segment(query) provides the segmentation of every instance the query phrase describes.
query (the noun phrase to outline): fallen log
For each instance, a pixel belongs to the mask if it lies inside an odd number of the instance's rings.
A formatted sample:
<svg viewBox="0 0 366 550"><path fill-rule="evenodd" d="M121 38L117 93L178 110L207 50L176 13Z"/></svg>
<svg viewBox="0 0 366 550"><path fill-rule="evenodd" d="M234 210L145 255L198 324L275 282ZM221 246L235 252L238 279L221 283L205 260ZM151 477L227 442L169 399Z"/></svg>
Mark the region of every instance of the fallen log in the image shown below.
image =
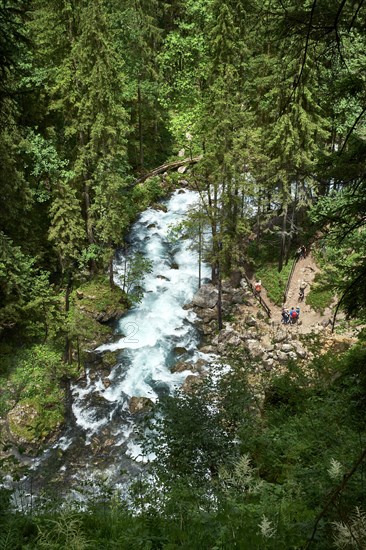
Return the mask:
<svg viewBox="0 0 366 550"><path fill-rule="evenodd" d="M190 158L186 158L179 161L170 162L160 166L145 174L136 179L129 187L133 187L138 184L143 182L151 177L155 176L166 171L178 168L181 166L193 164L197 163L198 161L202 159L202 155L196 157Z"/></svg>

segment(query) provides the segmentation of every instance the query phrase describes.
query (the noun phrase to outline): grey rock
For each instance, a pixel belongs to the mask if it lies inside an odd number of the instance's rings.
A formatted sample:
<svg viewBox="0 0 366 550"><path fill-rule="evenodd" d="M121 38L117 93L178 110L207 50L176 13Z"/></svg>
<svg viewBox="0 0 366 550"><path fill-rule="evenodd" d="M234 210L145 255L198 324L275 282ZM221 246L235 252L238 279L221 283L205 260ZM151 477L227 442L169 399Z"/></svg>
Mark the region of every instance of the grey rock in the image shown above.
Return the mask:
<svg viewBox="0 0 366 550"><path fill-rule="evenodd" d="M193 297L192 301L194 305L203 308L213 308L217 304L218 296L218 291L213 285L210 284L206 285L202 285L201 287Z"/></svg>
<svg viewBox="0 0 366 550"><path fill-rule="evenodd" d="M286 343L281 346L280 350L286 353L288 353L292 351L293 351L293 346L290 344Z"/></svg>

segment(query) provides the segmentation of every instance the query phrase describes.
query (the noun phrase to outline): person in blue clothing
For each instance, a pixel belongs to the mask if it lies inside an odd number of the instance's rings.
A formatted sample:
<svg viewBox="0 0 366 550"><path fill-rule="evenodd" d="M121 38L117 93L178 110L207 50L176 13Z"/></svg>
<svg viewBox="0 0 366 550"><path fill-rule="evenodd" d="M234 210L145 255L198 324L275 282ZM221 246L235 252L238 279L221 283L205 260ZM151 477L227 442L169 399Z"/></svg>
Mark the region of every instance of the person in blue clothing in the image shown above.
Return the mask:
<svg viewBox="0 0 366 550"><path fill-rule="evenodd" d="M290 311L290 320L291 324L295 324L297 322L298 318L298 313L294 307L292 307Z"/></svg>

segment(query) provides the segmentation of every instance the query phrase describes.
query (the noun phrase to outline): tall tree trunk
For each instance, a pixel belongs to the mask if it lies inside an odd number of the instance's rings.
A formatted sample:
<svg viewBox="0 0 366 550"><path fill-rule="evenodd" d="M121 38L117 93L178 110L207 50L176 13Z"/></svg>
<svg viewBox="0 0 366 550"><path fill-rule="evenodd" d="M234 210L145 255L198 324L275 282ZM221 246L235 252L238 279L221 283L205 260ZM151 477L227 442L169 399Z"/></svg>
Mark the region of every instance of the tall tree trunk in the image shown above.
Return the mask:
<svg viewBox="0 0 366 550"><path fill-rule="evenodd" d="M65 312L68 313L70 308L70 297L73 285L73 279L72 274L73 273L69 272L67 277L67 283L65 295ZM72 342L67 333L65 341L65 348L64 355L63 359L65 363L72 363Z"/></svg>
<svg viewBox="0 0 366 550"><path fill-rule="evenodd" d="M287 203L284 208L282 225L281 238L280 253L279 258L278 271L281 272L283 267L284 260L286 252L286 236L287 218L287 214L288 210Z"/></svg>
<svg viewBox="0 0 366 550"><path fill-rule="evenodd" d="M138 84L138 124L139 146L139 156L140 168L143 169L144 167L144 156L143 143L142 122L142 101L140 84Z"/></svg>
<svg viewBox="0 0 366 550"><path fill-rule="evenodd" d="M112 252L109 261L109 281L110 287L112 290L115 286L114 280L113 265L114 252Z"/></svg>
<svg viewBox="0 0 366 550"><path fill-rule="evenodd" d="M94 239L93 228L90 217L90 208L91 204L90 193L90 188L87 175L84 170L84 172L82 176L83 180L84 206L85 210L85 218L86 230L87 238L89 245L94 243L95 241ZM90 262L90 274L93 275L96 270L96 266L95 261L93 258ZM82 148L84 148L85 140L83 132L79 132L79 141Z"/></svg>
<svg viewBox="0 0 366 550"><path fill-rule="evenodd" d="M290 232L289 237L287 241L286 248L285 260L286 264L288 263L290 250L293 237L295 233L295 219L296 209L298 190L298 183L296 183L294 200L292 204L292 208L290 224Z"/></svg>
<svg viewBox="0 0 366 550"><path fill-rule="evenodd" d="M218 330L222 330L223 326L222 317L222 281L221 270L220 259L219 255L218 256L217 265L217 273L218 295L217 307L218 321ZM220 254L222 247L222 243L219 243L218 249L218 254L219 254Z"/></svg>

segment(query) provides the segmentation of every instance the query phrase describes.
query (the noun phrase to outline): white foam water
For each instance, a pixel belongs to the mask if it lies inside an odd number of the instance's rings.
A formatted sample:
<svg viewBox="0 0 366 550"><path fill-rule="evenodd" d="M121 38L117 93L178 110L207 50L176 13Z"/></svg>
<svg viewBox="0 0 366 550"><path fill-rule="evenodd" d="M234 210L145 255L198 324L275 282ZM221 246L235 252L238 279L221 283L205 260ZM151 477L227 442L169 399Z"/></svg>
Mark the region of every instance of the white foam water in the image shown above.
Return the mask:
<svg viewBox="0 0 366 550"><path fill-rule="evenodd" d="M202 355L196 350L199 340L199 336L193 324L195 316L192 311L183 309L184 304L190 301L198 288L199 259L197 252L193 250L191 241L182 237L177 239L171 239L172 227L181 222L185 215L196 206L198 199L197 193L188 190L175 192L166 203L166 211L150 208L143 213L132 228L130 254L139 252L151 261L152 271L146 275L143 282L144 293L141 301L120 320L118 330L122 337L115 342L100 346L96 351L101 353L107 351L120 351L120 360L109 376L108 388L99 380L88 381L87 386L82 389L76 385L72 387L73 395L73 412L79 426L88 433L87 440L105 426L117 410L127 412L129 399L133 396L140 397L147 397L154 401L158 399L160 392L169 393L182 384L188 372L172 373L171 366L177 359L173 349L179 347L185 349L185 360L193 363ZM95 393L112 406L103 419L88 401L88 395ZM115 265L116 283L122 285L124 273L124 259L121 255ZM201 265L202 278L209 278L210 272L208 265ZM126 426L121 426L120 436L126 430Z"/></svg>

